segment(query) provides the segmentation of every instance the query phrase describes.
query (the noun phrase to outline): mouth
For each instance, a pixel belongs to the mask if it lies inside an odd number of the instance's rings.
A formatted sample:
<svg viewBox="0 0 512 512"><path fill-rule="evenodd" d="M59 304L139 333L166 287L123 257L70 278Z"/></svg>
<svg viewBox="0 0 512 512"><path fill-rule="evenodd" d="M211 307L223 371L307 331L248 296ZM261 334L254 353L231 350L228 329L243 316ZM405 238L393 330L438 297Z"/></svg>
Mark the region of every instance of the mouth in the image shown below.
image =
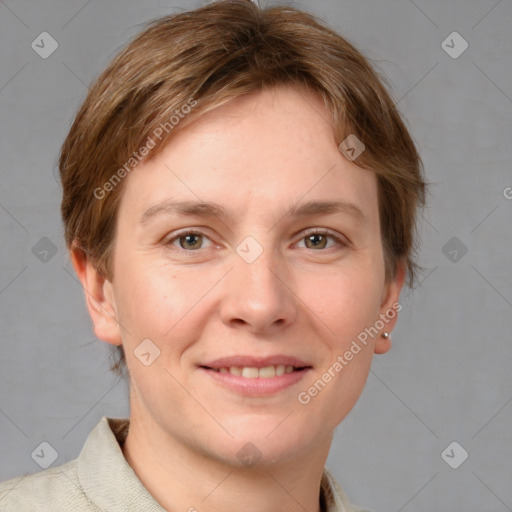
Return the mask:
<svg viewBox="0 0 512 512"><path fill-rule="evenodd" d="M292 365L269 365L264 367L248 366L236 366L213 368L205 366L200 366L207 370L211 370L221 374L228 374L248 379L269 379L282 376L282 375L304 370L311 367L296 367Z"/></svg>
<svg viewBox="0 0 512 512"><path fill-rule="evenodd" d="M199 365L199 369L203 371L212 378L214 382L233 392L247 396L264 396L277 393L297 383L311 370L312 366L296 358L281 356L265 358L258 358L241 356L220 359L206 364Z"/></svg>

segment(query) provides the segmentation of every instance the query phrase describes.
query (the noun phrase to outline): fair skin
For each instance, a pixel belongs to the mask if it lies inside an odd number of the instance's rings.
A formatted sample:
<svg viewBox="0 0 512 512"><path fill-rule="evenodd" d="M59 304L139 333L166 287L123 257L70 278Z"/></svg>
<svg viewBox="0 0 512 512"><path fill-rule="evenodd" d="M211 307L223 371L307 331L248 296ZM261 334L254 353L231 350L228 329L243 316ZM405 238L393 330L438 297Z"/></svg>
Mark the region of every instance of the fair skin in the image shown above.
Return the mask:
<svg viewBox="0 0 512 512"><path fill-rule="evenodd" d="M346 159L338 149L328 122L329 114L318 98L283 86L232 100L174 134L169 144L154 158L141 164L125 179L113 255L113 281L103 279L79 249L72 252L73 265L86 291L86 299L97 337L109 343L124 346L130 378L130 430L122 453L153 497L169 511L238 511L254 495L249 507L252 512L319 510L320 481L335 429L355 404L367 379L373 353L385 353L391 342L376 335L368 343L306 406L298 401L298 394L308 389L345 353L361 331L372 325L398 301L405 276L402 266L394 279L386 281L380 233L376 176ZM254 358L240 366L262 367L286 357L301 360L291 374L256 379L264 384L259 388L255 380L216 370L214 360L238 356ZM149 208L168 200L217 203L225 208L228 216L184 216L169 211L140 219ZM311 201L342 201L356 205L365 219L348 210L289 215L288 210ZM161 355L146 367L133 352L145 338L159 348ZM237 454L247 442L258 455L256 464L248 467ZM248 236L257 241L263 252L250 264L242 255L258 246L241 244ZM182 228L190 228L191 234L175 238ZM396 316L381 331L393 331ZM236 361L218 363L236 367Z"/></svg>

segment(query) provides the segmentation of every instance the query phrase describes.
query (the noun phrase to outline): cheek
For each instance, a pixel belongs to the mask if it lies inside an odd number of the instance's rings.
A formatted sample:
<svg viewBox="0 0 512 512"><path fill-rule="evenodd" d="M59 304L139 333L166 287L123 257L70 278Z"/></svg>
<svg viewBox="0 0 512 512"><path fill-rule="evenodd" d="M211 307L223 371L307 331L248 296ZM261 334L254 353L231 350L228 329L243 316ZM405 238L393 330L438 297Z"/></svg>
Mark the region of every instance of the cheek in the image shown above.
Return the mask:
<svg viewBox="0 0 512 512"><path fill-rule="evenodd" d="M366 329L374 324L378 318L380 301L382 291L378 284L383 277L378 267L372 264L346 266L316 280L318 286L314 288L315 292L309 295L308 303L321 321L322 329L322 340L326 351L321 367L307 387L303 389L305 398L311 402L305 406L311 411L315 410L329 428L333 428L345 417L355 404L363 389L367 379L373 355L373 342L371 336L362 343L358 338ZM305 279L303 286L308 285Z"/></svg>
<svg viewBox="0 0 512 512"><path fill-rule="evenodd" d="M377 320L379 312L381 289L378 285L381 275L371 266L348 266L336 269L322 275L303 275L300 284L300 297L315 314L325 327L325 333L333 348L341 349L348 342L356 337L362 331Z"/></svg>
<svg viewBox="0 0 512 512"><path fill-rule="evenodd" d="M172 327L175 317L179 315L180 309L184 307L186 301L177 285L179 281L174 277L176 273L168 269L158 267L154 265L148 265L148 262L135 260L131 262L119 261L116 276L116 281L118 312L119 320L126 328L127 334L132 343L141 338L159 338Z"/></svg>
<svg viewBox="0 0 512 512"><path fill-rule="evenodd" d="M162 352L172 345L174 355L181 353L190 337L191 327L196 333L199 326L197 315L202 311L200 301L215 281L209 272L187 269L176 269L159 261L152 262L142 256L135 258L124 266L119 265L119 280L116 285L119 301L118 313L121 324L126 328L123 337L123 342L130 347L134 347L143 340L148 338L154 341Z"/></svg>

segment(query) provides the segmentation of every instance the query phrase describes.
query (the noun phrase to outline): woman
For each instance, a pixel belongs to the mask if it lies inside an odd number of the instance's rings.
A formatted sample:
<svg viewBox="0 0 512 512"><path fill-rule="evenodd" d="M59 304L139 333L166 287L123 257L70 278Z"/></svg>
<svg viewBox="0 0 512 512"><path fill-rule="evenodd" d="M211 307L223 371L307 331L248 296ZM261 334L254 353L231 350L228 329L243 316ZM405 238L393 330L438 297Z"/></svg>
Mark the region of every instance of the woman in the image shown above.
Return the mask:
<svg viewBox="0 0 512 512"><path fill-rule="evenodd" d="M373 354L389 351L403 284L413 285L418 266L413 259L416 219L425 197L421 160L403 121L375 71L354 47L310 15L287 6L260 10L250 0L224 1L155 21L118 55L90 89L63 146L59 165L63 187L62 211L66 241L75 270L82 283L96 336L115 347L118 359L113 369L130 380L130 419L101 418L76 461L2 484L0 498L1 510L221 510L341 512L355 510L325 466L334 430L355 404L367 379Z"/></svg>

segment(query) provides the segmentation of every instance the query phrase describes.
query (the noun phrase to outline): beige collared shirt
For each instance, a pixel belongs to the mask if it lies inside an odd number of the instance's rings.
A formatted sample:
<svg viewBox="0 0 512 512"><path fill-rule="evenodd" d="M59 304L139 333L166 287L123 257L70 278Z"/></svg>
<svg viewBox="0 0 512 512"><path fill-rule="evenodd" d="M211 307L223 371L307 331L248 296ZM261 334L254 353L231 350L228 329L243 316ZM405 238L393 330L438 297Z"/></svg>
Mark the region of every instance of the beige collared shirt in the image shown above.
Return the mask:
<svg viewBox="0 0 512 512"><path fill-rule="evenodd" d="M35 511L62 512L101 511L165 512L142 484L124 457L121 447L125 440L129 425L129 420L103 417L89 435L82 450L77 458L65 464L28 475L11 479L0 484L0 511L11 512ZM325 469L321 482L321 494L326 506L326 512L365 512L350 505L341 489L329 471Z"/></svg>

